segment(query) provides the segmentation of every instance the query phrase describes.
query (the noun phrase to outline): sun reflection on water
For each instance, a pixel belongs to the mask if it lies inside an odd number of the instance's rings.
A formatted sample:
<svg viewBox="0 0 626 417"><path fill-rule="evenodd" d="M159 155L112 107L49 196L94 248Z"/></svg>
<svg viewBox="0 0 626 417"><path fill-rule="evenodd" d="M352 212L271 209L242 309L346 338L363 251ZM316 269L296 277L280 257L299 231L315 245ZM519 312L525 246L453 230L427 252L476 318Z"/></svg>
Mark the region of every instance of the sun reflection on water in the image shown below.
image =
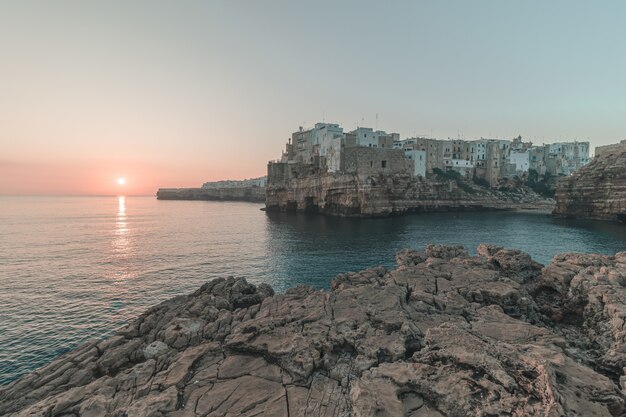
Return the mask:
<svg viewBox="0 0 626 417"><path fill-rule="evenodd" d="M116 219L115 238L113 242L114 254L117 257L127 257L129 253L129 231L126 213L126 200L124 196L118 196L118 210Z"/></svg>
<svg viewBox="0 0 626 417"><path fill-rule="evenodd" d="M125 200L125 196L118 196L118 217L123 216L125 216L126 207Z"/></svg>

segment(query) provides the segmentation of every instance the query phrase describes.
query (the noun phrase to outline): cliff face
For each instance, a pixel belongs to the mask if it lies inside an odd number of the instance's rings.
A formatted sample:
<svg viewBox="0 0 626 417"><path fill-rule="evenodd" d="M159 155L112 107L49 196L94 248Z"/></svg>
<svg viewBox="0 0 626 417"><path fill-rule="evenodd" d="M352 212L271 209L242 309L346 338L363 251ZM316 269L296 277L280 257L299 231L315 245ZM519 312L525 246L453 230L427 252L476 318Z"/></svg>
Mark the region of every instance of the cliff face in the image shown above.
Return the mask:
<svg viewBox="0 0 626 417"><path fill-rule="evenodd" d="M626 251L613 256L569 254L559 255L544 269L523 252L483 245L478 248L478 256L470 257L462 247L428 246L422 251L403 250L397 254L397 270L378 268L336 276L330 292L300 286L276 296L268 285L253 286L242 279L220 279L209 282L191 295L178 297L154 307L108 339L87 344L0 390L0 415L19 416L259 416L543 416L618 416L624 413L626 350Z"/></svg>
<svg viewBox="0 0 626 417"><path fill-rule="evenodd" d="M619 144L600 148L595 158L587 165L572 175L558 181L555 197L556 203L554 214L574 218L583 218L626 222L626 140Z"/></svg>
<svg viewBox="0 0 626 417"><path fill-rule="evenodd" d="M164 200L199 200L222 201L234 201L265 202L265 187L225 187L221 188L162 188L157 191L157 199Z"/></svg>
<svg viewBox="0 0 626 417"><path fill-rule="evenodd" d="M268 211L311 211L343 216L383 216L414 212L461 210L494 210L524 208L545 208L552 209L553 201L542 197L527 189L521 189L516 192L502 192L467 186L464 190L454 181L422 179L406 175L393 175L363 176L343 174L322 174L268 184L266 195L266 207Z"/></svg>

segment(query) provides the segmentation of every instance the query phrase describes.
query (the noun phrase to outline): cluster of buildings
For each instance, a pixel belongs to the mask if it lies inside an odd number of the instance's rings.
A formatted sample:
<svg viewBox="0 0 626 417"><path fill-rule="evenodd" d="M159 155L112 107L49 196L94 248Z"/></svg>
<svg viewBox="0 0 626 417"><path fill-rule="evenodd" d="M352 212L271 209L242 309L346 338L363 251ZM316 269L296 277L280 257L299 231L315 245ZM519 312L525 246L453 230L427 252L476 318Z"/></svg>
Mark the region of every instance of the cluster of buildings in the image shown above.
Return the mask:
<svg viewBox="0 0 626 417"><path fill-rule="evenodd" d="M237 188L252 187L265 187L267 179L264 175L263 177L247 179L243 180L227 180L208 182L203 183L202 188L205 189Z"/></svg>
<svg viewBox="0 0 626 417"><path fill-rule="evenodd" d="M403 139L396 133L388 133L370 128L361 127L346 133L338 123L317 123L313 128L305 129L301 127L290 138L280 160L271 162L268 167L269 178L279 180L320 173L350 173L362 175L406 173L424 177L436 170L457 172L463 177L484 179L492 186L496 186L501 178L520 176L532 169L541 175L569 175L589 162L589 142L563 142L537 146L522 140L521 136L511 140L482 138L476 140L438 139L419 137Z"/></svg>

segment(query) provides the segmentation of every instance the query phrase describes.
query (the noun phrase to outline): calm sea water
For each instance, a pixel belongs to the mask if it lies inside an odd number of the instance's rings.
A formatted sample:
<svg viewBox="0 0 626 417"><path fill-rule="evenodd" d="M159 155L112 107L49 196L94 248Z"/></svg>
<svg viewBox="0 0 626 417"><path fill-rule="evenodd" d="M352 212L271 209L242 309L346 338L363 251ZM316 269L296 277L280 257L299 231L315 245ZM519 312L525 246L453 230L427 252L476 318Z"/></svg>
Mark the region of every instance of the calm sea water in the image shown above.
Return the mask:
<svg viewBox="0 0 626 417"><path fill-rule="evenodd" d="M463 244L473 252L479 243L486 242L525 250L542 263L548 262L554 254L566 251L612 253L626 249L626 227L614 224L557 220L540 213L462 213L428 214L385 219L345 219L303 215L265 214L259 204L180 201L159 201L150 197L53 198L49 197L0 197L0 383L5 383L48 362L53 358L89 339L106 335L154 304L178 294L191 292L209 279L231 275L244 277L255 283L268 282L277 292L300 283L327 288L334 274L379 265L394 266L394 252L404 247L421 248L426 243Z"/></svg>

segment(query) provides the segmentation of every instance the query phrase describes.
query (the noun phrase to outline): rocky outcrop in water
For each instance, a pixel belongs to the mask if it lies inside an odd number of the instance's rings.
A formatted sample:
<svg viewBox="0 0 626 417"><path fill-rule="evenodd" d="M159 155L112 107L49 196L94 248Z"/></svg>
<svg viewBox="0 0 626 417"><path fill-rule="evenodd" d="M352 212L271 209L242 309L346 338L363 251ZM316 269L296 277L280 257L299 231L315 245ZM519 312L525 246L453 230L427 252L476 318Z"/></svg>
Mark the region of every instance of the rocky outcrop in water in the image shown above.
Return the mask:
<svg viewBox="0 0 626 417"><path fill-rule="evenodd" d="M162 188L157 191L157 199L162 200L197 200L220 201L238 201L257 202L261 203L265 202L265 187L256 187L250 186L248 187L232 187L210 188Z"/></svg>
<svg viewBox="0 0 626 417"><path fill-rule="evenodd" d="M266 210L271 211L291 211L318 212L331 215L348 216L385 216L416 212L461 211L470 210L553 209L554 201L540 196L528 188L522 187L516 190L503 192L446 180L416 178L410 175L392 175L362 176L350 174L333 174L327 173L278 182L270 182L267 187L266 198Z"/></svg>
<svg viewBox="0 0 626 417"><path fill-rule="evenodd" d="M582 254L557 255L545 269L521 251L481 245L476 256L469 256L464 247L430 246L421 251L403 250L396 255L397 268L391 271L381 267L336 276L330 292L299 286L276 296L267 284L254 286L239 278L211 280L193 294L177 297L154 307L106 340L90 342L0 390L0 414L12 416L261 416L618 416L624 413L626 378L626 251L613 256Z"/></svg>
<svg viewBox="0 0 626 417"><path fill-rule="evenodd" d="M572 218L605 220L626 222L626 140L619 144L596 148L596 158L587 165L570 176L560 179L558 183L555 196L556 202L554 213L561 216Z"/></svg>

